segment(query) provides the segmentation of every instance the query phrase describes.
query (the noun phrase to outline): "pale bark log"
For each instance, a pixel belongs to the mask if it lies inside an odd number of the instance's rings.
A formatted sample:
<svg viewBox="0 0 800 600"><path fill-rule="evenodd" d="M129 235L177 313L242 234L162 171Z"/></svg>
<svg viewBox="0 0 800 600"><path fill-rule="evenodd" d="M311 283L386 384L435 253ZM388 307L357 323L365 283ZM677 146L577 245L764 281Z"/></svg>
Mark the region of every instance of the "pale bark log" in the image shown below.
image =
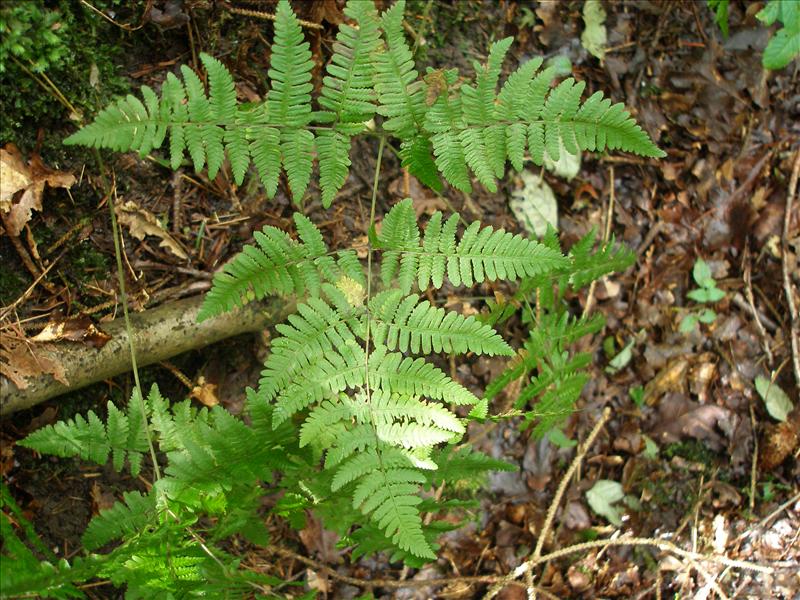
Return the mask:
<svg viewBox="0 0 800 600"><path fill-rule="evenodd" d="M283 320L292 307L279 299L263 303L251 303L240 309L197 323L196 317L202 302L202 296L196 296L130 315L134 346L138 365L141 367L169 359L184 352L202 347L239 334L258 331ZM124 373L131 369L130 347L124 320L121 316L111 322L101 326L112 338L101 350L73 342L35 344L34 351L63 365L69 386L55 380L49 373L29 379L26 389L19 389L9 380L0 375L0 415L4 416L16 411L28 408L57 396Z"/></svg>

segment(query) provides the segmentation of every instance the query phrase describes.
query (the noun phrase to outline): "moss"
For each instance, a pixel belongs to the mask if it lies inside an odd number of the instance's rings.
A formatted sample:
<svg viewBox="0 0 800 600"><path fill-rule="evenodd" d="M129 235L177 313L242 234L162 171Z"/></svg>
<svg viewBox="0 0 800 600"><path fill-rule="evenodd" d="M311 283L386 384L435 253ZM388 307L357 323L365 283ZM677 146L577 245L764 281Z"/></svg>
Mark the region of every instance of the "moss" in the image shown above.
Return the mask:
<svg viewBox="0 0 800 600"><path fill-rule="evenodd" d="M4 268L0 270L0 304L4 305L8 305L15 301L26 289L30 282L25 280L17 270L12 268Z"/></svg>
<svg viewBox="0 0 800 600"><path fill-rule="evenodd" d="M709 466L715 464L718 456L703 443L697 440L690 440L673 443L668 445L663 449L663 456L668 459L672 459L675 455L691 462Z"/></svg>
<svg viewBox="0 0 800 600"><path fill-rule="evenodd" d="M46 3L42 0L32 0L25 3L7 3L0 9L0 86L4 91L0 103L4 118L0 123L0 143L13 142L25 151L30 151L40 140L42 153L60 150L62 135L59 131L72 120L79 120L81 115L70 113L58 99L54 90L46 90L48 79L80 114L94 113L97 107L106 104L114 97L127 92L129 88L127 81L118 75L117 63L124 55L122 40L123 31L80 3L68 0ZM119 0L107 0L93 3L101 10L114 6ZM39 131L45 132L43 138L37 141Z"/></svg>

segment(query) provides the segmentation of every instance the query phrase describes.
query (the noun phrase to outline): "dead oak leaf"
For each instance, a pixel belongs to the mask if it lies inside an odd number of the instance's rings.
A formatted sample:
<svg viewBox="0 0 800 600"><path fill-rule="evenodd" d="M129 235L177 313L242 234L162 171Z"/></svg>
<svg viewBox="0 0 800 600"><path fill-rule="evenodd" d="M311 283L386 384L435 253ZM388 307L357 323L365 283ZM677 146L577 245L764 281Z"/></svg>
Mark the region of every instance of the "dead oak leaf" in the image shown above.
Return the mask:
<svg viewBox="0 0 800 600"><path fill-rule="evenodd" d="M66 385L70 385L66 375L64 365L59 362L40 353L35 352L26 339L0 335L0 374L4 375L20 390L28 388L28 379L35 378L43 374L50 374L58 381Z"/></svg>
<svg viewBox="0 0 800 600"><path fill-rule="evenodd" d="M98 328L86 314L75 317L55 320L47 324L42 331L29 340L37 343L48 342L54 342L64 340L84 343L95 348L102 348L112 337Z"/></svg>
<svg viewBox="0 0 800 600"><path fill-rule="evenodd" d="M159 224L155 216L150 212L140 207L134 201L127 201L116 206L116 214L119 222L127 227L134 238L142 240L149 235L157 237L161 240L160 247L164 247L174 255L183 260L188 259L188 255L178 242Z"/></svg>
<svg viewBox="0 0 800 600"><path fill-rule="evenodd" d="M72 174L47 168L37 154L33 154L27 164L16 146L10 143L0 149L0 211L7 214L5 222L9 236L17 237L30 219L32 210L42 211L42 198L45 186L69 188L77 181Z"/></svg>

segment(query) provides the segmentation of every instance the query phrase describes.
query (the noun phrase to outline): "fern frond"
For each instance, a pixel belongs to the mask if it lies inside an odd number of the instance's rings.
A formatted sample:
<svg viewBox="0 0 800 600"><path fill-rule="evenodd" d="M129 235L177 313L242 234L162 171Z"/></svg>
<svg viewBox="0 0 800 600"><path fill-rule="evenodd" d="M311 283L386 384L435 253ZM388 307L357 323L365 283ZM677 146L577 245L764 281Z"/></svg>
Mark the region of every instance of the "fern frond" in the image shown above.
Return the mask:
<svg viewBox="0 0 800 600"><path fill-rule="evenodd" d="M35 431L17 443L42 453L63 457L77 457L99 464L105 464L112 452L114 469L120 472L127 457L134 477L138 475L143 454L148 450L144 418L141 414L138 401L134 397L129 405L130 417L109 401L107 405L108 417L106 426L93 411L89 411L86 418L78 414L74 419L58 422Z"/></svg>
<svg viewBox="0 0 800 600"><path fill-rule="evenodd" d="M426 473L431 485L438 486L445 482L449 484L456 483L461 481L480 482L481 478L491 471L516 471L519 467L506 461L495 459L469 446L465 446L456 450L450 445L435 453L433 457L439 468Z"/></svg>
<svg viewBox="0 0 800 600"><path fill-rule="evenodd" d="M432 306L427 300L420 302L420 297L415 294L405 297L400 290L389 290L376 295L370 302L372 333L376 344L386 345L389 350L409 351L415 354L429 354L433 352L464 353L471 351L479 354L498 355L512 355L513 351L496 331L472 317L465 317L457 313Z"/></svg>
<svg viewBox="0 0 800 600"><path fill-rule="evenodd" d="M418 495L419 486L425 482L425 477L416 469L408 468L409 462L399 451L381 444L349 460L338 468L332 489L337 490L348 484L354 483L352 495L354 508L360 509L363 514L368 515L373 523L390 540L393 545L421 558L432 559L435 555L424 535L422 520L417 506L423 501Z"/></svg>
<svg viewBox="0 0 800 600"><path fill-rule="evenodd" d="M495 92L503 58L509 49L511 37L492 44L486 66L476 65L475 85L464 84L459 93L441 93L426 114L425 129L430 134L438 168L453 186L465 192L470 193L469 170L490 191L496 191L496 179L503 175L506 159L518 170L523 165L526 143L533 161L542 166L546 153L553 161L558 160L562 145L567 152L576 154L582 151L624 150L648 157L664 156L621 104L613 104L598 91L581 104L584 84L569 78L551 90L550 84L555 74L552 68L537 73L542 61L536 58L521 65L505 82L498 96ZM453 85L455 76L447 76L447 84Z"/></svg>
<svg viewBox="0 0 800 600"><path fill-rule="evenodd" d="M280 124L280 144L283 166L286 172L293 198L298 203L305 192L311 173L314 135L305 128L312 119L311 98L311 70L313 66L309 44L304 38L300 24L288 1L280 0L275 15L275 35L269 72L271 87L267 97L267 105L271 122Z"/></svg>
<svg viewBox="0 0 800 600"><path fill-rule="evenodd" d="M452 437L453 432L459 434L466 432L463 424L450 410L436 403L427 403L416 397L390 393L385 390L375 390L368 401L363 404L364 409L362 415L355 415L360 422L373 422L378 432L378 438L387 443L408 448L433 446ZM395 426L413 424L427 427L432 425L437 429L429 431L431 436L445 438L435 442L425 442L415 437L410 430L404 432L391 429ZM417 436L429 435L420 429ZM391 440L392 436L399 436L397 440ZM406 435L405 439L399 439Z"/></svg>
<svg viewBox="0 0 800 600"><path fill-rule="evenodd" d="M94 550L111 541L142 531L148 523L153 522L158 516L154 494L143 495L138 492L125 492L123 496L123 502L117 502L110 508L102 511L91 520L82 537L83 544L89 550Z"/></svg>
<svg viewBox="0 0 800 600"><path fill-rule="evenodd" d="M407 199L395 205L385 219L379 238L379 246L383 251L381 273L384 284L388 285L397 272L401 290L408 293L415 279L422 290L431 283L439 288L445 273L452 284L469 286L487 280L494 281L500 279L511 280L557 270L567 265L568 261L561 253L532 240L487 226L481 229L481 224L476 221L467 228L459 242L455 244L454 236L456 223L450 221L442 228L440 212L434 213L421 247L418 242L418 233L411 200Z"/></svg>
<svg viewBox="0 0 800 600"><path fill-rule="evenodd" d="M570 249L569 257L571 264L568 270L569 282L573 289L579 289L604 276L614 272L622 272L634 263L637 255L623 244L616 243L614 236L607 242L600 243L595 251L595 233L593 229Z"/></svg>
<svg viewBox="0 0 800 600"><path fill-rule="evenodd" d="M422 131L426 110L424 84L418 78L418 74L414 66L413 56L404 36L403 17L405 10L405 0L400 0L382 14L381 23L387 50L375 57L376 66L375 86L380 102L378 110L386 119L383 124L384 129L392 132L402 140L412 139Z"/></svg>
<svg viewBox="0 0 800 600"><path fill-rule="evenodd" d="M282 336L273 340L270 354L265 362L260 383L259 393L265 400L272 400L295 377L303 371L310 368L329 353L333 352L347 339L354 340L355 336L350 328L353 314L353 310L343 313L332 308L320 298L312 298L305 304L298 305L297 313L288 317L288 324L280 324L275 327Z"/></svg>
<svg viewBox="0 0 800 600"><path fill-rule="evenodd" d="M375 95L373 80L375 55L380 46L377 15L373 2L366 0L351 0L345 7L345 15L355 20L356 26L341 24L333 49L333 55L327 67L327 74L324 78L319 103L325 110L316 114L318 121L331 124L332 129L318 133L316 144L319 156L320 182L323 207L328 208L346 179L351 162L349 156L352 136L363 131L375 113Z"/></svg>
<svg viewBox="0 0 800 600"><path fill-rule="evenodd" d="M247 246L214 277L212 288L206 296L198 317L199 321L242 305L248 301L261 299L270 294L284 295L309 293L313 296L319 295L322 284L325 280L335 282L344 275L363 282L363 274L353 251L342 251L338 253L338 260L328 255L327 248L318 232L309 242L292 240L287 233L272 226L267 226L253 235L258 246ZM302 239L316 229L307 218L296 212L294 218Z"/></svg>
<svg viewBox="0 0 800 600"><path fill-rule="evenodd" d="M370 356L369 367L369 376L371 385L403 394L414 396L420 396L460 405L477 403L478 399L464 387L454 381L442 371L420 358L403 357L402 354L386 352L384 347L378 346Z"/></svg>

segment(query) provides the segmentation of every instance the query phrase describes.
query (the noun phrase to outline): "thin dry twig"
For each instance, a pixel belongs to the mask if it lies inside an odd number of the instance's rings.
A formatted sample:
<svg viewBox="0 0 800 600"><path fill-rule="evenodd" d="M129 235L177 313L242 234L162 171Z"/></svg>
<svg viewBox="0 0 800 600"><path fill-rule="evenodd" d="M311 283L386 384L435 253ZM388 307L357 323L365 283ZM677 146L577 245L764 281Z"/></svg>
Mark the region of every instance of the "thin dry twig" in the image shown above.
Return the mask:
<svg viewBox="0 0 800 600"><path fill-rule="evenodd" d="M792 356L796 387L800 392L800 317L798 317L798 310L794 300L794 292L790 274L789 257L789 233L794 201L797 188L798 178L800 174L800 148L796 152L787 195L781 243L782 253L782 262L783 284L790 314L790 333ZM795 263L795 270L799 267Z"/></svg>
<svg viewBox="0 0 800 600"><path fill-rule="evenodd" d="M748 304L761 338L763 348L768 360L769 367L772 367L774 360L769 344L769 340L764 325L761 320L755 305L751 277L751 265L749 252L746 249L743 260L744 264L743 275L743 280L745 284L745 294Z"/></svg>
<svg viewBox="0 0 800 600"><path fill-rule="evenodd" d="M623 538L599 540L572 545L537 558L532 558L521 565L495 585L485 597L485 599L493 597L489 595L496 589L495 594L506 585L520 585L516 580L526 572L541 564L573 554L579 553L598 548L606 548L610 546L650 546L682 558L688 561L703 562L709 562L731 568L735 568L765 574L771 574L775 572L772 567L746 561L736 560L717 555L707 555L685 550L668 541L654 538Z"/></svg>
<svg viewBox="0 0 800 600"><path fill-rule="evenodd" d="M249 9L228 5L224 7L231 13L273 21L274 22L276 18L274 14L252 9ZM321 24L315 23L300 19L298 19L299 24L304 27L311 29L318 29L320 30L324 28Z"/></svg>
<svg viewBox="0 0 800 600"><path fill-rule="evenodd" d="M42 271L34 281L19 298L10 305L2 309L2 314L0 314L0 321L4 320L12 311L27 300L37 286L46 276L53 267L57 264L67 251L67 249L65 249Z"/></svg>
<svg viewBox="0 0 800 600"><path fill-rule="evenodd" d="M488 599L494 597L509 581L525 574L529 598L536 599L536 590L533 586L533 577L528 574L540 558L545 541L549 535L557 511L570 480L602 429L611 416L611 409L606 407L598 421L582 445L578 447L576 455L567 471L562 478L547 513L545 521L538 537L536 546L531 559L526 564L531 565L526 569L520 570L520 568L514 571L514 577L492 587L484 597Z"/></svg>
<svg viewBox="0 0 800 600"><path fill-rule="evenodd" d="M610 237L615 206L615 181L614 168L612 164L609 168L610 189L609 196L609 203L603 235L603 244L607 243ZM585 307L583 311L582 317L585 318L589 315L593 307L597 280L592 280L588 293Z"/></svg>

